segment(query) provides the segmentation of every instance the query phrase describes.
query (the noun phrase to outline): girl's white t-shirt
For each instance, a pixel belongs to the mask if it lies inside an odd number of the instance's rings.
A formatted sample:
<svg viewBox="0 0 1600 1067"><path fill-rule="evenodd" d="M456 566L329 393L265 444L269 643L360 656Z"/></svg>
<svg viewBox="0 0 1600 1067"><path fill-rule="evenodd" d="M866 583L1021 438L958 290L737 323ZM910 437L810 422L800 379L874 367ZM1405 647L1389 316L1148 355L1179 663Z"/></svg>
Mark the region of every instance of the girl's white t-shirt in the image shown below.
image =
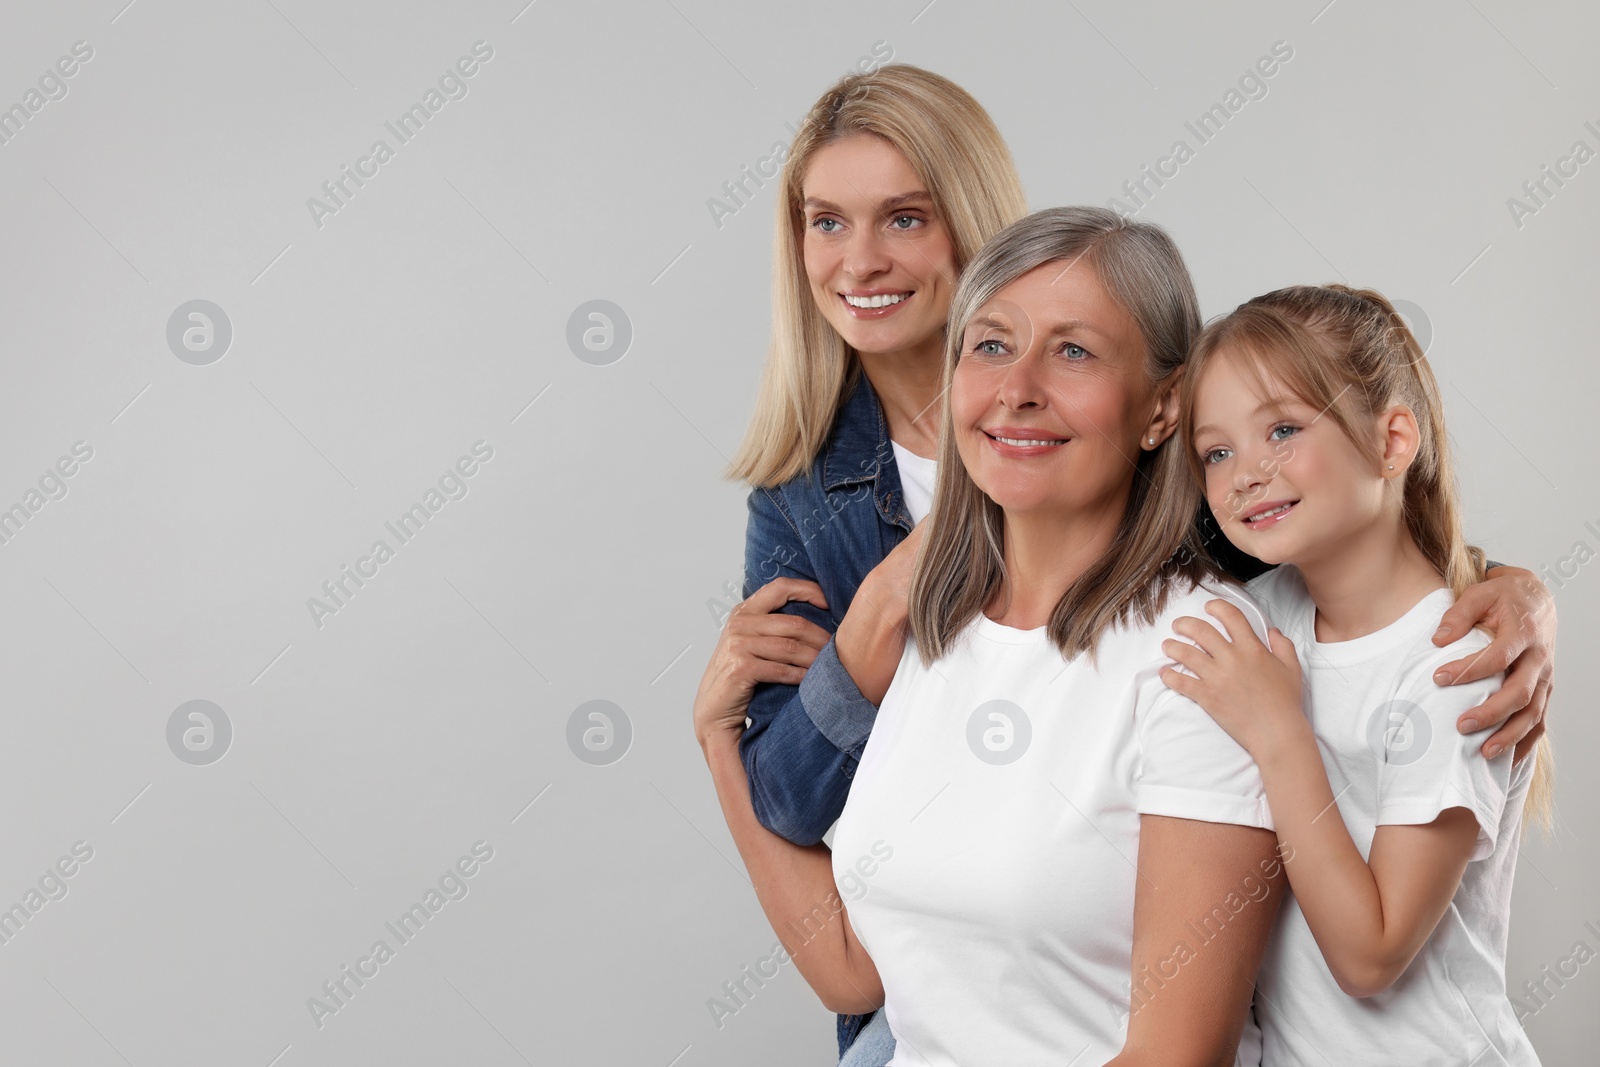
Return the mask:
<svg viewBox="0 0 1600 1067"><path fill-rule="evenodd" d="M1426 825L1447 809L1466 806L1479 820L1478 842L1453 900L1435 931L1394 986L1373 997L1355 999L1340 991L1292 894L1285 902L1258 978L1255 1011L1264 1043L1262 1063L1276 1067L1325 1067L1332 1060L1340 1064L1471 1064L1477 1067L1539 1064L1506 994L1504 973L1510 902L1524 800L1535 764L1532 757L1513 768L1511 750L1486 760L1479 750L1491 731L1460 735L1454 721L1499 688L1504 674L1461 685L1439 686L1431 679L1434 669L1489 645L1489 638L1475 629L1442 649L1430 643L1441 616L1455 601L1450 589L1436 589L1391 625L1354 640L1326 643L1315 640L1315 606L1296 567L1283 565L1248 582L1247 588L1296 647L1305 678L1306 706L1344 823L1365 859L1379 824Z"/></svg>
<svg viewBox="0 0 1600 1067"><path fill-rule="evenodd" d="M1175 619L1186 614L1218 625L1203 605L1218 596L1238 604L1264 640L1266 619L1238 586L1180 583L1153 623L1113 626L1100 641L1098 670L1084 654L1065 661L1043 627L1020 631L979 615L935 664L924 667L910 640L864 750L833 840L833 868L849 921L883 977L888 1022L898 1044L891 1067L1096 1064L1114 1056L1123 1044L1129 1007L1134 894L1141 813L1272 828L1262 781L1254 762L1196 703L1163 685L1158 670L1174 663L1160 651Z"/></svg>
<svg viewBox="0 0 1600 1067"><path fill-rule="evenodd" d="M898 443L891 440L893 450L907 507L914 525L930 512L936 480L937 461L919 456Z"/></svg>

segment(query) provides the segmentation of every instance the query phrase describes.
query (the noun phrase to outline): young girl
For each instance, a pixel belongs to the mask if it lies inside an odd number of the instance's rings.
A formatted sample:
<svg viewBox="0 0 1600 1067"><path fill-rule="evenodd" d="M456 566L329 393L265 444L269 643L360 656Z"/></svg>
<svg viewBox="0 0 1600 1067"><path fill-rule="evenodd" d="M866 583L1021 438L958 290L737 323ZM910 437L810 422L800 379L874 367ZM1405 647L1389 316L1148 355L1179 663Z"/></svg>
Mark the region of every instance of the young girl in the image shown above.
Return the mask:
<svg viewBox="0 0 1600 1067"><path fill-rule="evenodd" d="M1437 383L1418 345L1388 301L1374 291L1335 286L1287 288L1255 298L1205 329L1181 387L1181 434L1223 534L1239 549L1278 566L1247 587L1277 625L1264 646L1236 606L1213 600L1206 607L1228 630L1229 640L1199 618L1178 619L1164 650L1194 675L1167 668L1162 681L1200 704L1254 757L1261 770L1292 889L1258 979L1256 1010L1267 1064L1385 1063L1538 1064L1505 994L1504 966L1510 900L1524 801L1543 816L1548 806L1549 741L1516 767L1508 750L1486 760L1477 751L1484 734L1457 735L1455 717L1499 685L1499 675L1455 688L1439 688L1432 675L1445 661L1479 652L1490 639L1474 629L1442 649L1431 642L1441 615L1484 570L1483 553L1465 543Z"/></svg>

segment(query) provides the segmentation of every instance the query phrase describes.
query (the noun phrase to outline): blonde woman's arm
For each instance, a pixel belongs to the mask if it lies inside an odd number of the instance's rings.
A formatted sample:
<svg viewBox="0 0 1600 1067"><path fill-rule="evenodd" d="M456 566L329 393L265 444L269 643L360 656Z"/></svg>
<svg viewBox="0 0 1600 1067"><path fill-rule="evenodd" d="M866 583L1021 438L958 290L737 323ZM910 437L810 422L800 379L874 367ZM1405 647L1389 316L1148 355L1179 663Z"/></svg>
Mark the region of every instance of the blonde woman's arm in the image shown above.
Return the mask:
<svg viewBox="0 0 1600 1067"><path fill-rule="evenodd" d="M850 926L847 910L834 882L830 850L824 845L799 846L771 832L760 824L751 805L747 774L738 751L738 732L705 723L697 706L696 730L728 825L765 914L789 956L828 1010L843 1014L864 1014L883 1006L884 995L878 972Z"/></svg>

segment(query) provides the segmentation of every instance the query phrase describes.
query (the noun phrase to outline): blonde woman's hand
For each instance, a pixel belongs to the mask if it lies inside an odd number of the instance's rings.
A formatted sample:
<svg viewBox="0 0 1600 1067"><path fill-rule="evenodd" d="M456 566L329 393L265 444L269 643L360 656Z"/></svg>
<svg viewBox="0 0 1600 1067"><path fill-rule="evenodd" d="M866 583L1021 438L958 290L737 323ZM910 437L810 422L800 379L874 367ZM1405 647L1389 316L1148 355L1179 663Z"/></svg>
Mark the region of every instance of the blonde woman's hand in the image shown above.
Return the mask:
<svg viewBox="0 0 1600 1067"><path fill-rule="evenodd" d="M737 737L744 729L747 709L756 684L766 682L798 685L806 670L831 637L824 628L800 616L779 611L789 601L801 600L826 611L827 604L820 586L814 581L783 577L765 584L731 610L701 681L694 705L694 730L702 746L710 739L729 734Z"/></svg>

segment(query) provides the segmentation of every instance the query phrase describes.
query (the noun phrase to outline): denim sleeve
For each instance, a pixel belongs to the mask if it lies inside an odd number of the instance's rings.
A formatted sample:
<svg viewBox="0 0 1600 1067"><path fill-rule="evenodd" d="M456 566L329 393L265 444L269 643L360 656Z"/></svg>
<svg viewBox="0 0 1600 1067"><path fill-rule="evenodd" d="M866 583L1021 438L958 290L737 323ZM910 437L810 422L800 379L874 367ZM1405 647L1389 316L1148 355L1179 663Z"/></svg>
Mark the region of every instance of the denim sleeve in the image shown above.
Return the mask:
<svg viewBox="0 0 1600 1067"><path fill-rule="evenodd" d="M753 807L759 821L773 832L799 845L816 844L842 812L854 769L877 712L839 662L833 640L828 641L798 685L758 683L746 712L751 721L740 741L740 751L748 776ZM759 487L750 492L743 597L780 576L818 581L800 536L774 493ZM779 610L807 618L832 633L837 629L831 613L793 600ZM830 594L829 607L838 607Z"/></svg>

